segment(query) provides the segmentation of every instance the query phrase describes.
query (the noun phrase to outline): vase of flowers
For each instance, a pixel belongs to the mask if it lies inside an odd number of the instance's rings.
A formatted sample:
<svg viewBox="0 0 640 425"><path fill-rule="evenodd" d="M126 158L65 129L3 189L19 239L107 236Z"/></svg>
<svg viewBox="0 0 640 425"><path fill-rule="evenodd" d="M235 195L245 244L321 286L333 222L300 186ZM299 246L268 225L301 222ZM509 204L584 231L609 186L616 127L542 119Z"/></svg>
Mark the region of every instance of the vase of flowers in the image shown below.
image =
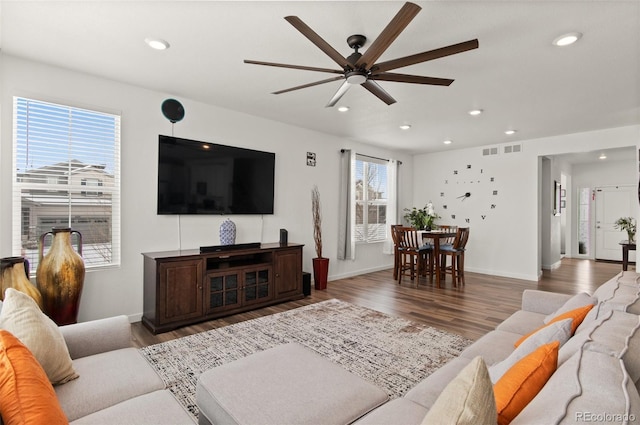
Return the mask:
<svg viewBox="0 0 640 425"><path fill-rule="evenodd" d="M424 207L419 209L415 207L411 209L406 208L403 210L407 213L404 216L405 220L418 230L430 230L433 228L435 220L441 218L435 212L434 207L432 202L428 202Z"/></svg>
<svg viewBox="0 0 640 425"><path fill-rule="evenodd" d="M636 231L637 227L635 219L632 217L620 217L614 224L614 228L618 230L625 231L627 232L628 240L629 243L635 243L635 239Z"/></svg>

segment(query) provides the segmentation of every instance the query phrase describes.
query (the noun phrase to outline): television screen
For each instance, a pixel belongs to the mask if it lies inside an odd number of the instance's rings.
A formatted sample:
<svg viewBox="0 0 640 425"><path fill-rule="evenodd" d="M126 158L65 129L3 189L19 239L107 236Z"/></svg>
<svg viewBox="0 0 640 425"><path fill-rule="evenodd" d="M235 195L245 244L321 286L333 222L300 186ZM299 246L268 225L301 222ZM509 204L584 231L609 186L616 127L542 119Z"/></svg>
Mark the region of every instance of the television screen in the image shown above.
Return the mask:
<svg viewBox="0 0 640 425"><path fill-rule="evenodd" d="M273 214L274 206L274 184L275 154L273 153L159 135L159 144L157 214Z"/></svg>

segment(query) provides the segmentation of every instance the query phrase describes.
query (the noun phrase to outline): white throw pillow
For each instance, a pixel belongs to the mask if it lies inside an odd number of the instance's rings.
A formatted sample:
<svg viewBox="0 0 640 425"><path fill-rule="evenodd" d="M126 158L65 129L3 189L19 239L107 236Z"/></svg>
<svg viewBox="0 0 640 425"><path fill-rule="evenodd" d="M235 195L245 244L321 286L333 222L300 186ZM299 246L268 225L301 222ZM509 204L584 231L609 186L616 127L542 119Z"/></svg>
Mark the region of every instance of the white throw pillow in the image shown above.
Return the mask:
<svg viewBox="0 0 640 425"><path fill-rule="evenodd" d="M555 341L559 341L560 347L568 341L571 336L571 331L572 319L564 319L553 323L541 329L524 340L507 358L500 362L493 365L489 368L489 374L492 382L495 383L516 363L542 345Z"/></svg>
<svg viewBox="0 0 640 425"><path fill-rule="evenodd" d="M554 312L546 316L544 320L544 324L547 324L556 317L562 314L576 309L588 305L596 305L597 300L586 292L582 292L574 296L565 302L564 305Z"/></svg>
<svg viewBox="0 0 640 425"><path fill-rule="evenodd" d="M21 341L31 352L45 371L51 383L55 385L67 382L78 377L75 371L63 336L57 325L47 316L43 313L33 299L29 296L12 288L8 288L5 292L5 297L0 315L0 328L8 331Z"/></svg>
<svg viewBox="0 0 640 425"><path fill-rule="evenodd" d="M434 403L422 421L422 425L460 425L495 424L497 419L497 413L492 381L490 381L486 365L482 357L477 356L448 384Z"/></svg>

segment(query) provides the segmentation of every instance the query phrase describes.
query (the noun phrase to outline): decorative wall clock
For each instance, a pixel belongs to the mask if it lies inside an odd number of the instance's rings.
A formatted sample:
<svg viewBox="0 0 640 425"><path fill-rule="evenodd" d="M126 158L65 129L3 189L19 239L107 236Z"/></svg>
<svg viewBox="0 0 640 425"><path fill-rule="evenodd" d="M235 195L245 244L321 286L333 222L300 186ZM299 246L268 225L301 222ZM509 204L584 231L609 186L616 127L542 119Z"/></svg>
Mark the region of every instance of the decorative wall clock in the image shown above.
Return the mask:
<svg viewBox="0 0 640 425"><path fill-rule="evenodd" d="M452 170L451 174L444 181L444 190L440 192L440 203L442 220L462 220L465 224L469 224L475 220L484 221L490 213L497 208L497 202L498 190L496 184L496 179L483 169L468 164L462 168Z"/></svg>

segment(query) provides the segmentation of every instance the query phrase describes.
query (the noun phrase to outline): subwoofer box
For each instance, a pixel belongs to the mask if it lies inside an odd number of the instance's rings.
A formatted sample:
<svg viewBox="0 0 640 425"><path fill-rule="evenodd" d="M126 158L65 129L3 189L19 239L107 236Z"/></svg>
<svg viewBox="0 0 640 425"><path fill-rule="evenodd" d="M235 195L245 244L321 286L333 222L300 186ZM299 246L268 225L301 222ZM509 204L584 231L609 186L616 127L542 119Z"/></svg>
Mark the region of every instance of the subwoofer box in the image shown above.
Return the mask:
<svg viewBox="0 0 640 425"><path fill-rule="evenodd" d="M310 296L311 292L311 274L308 272L304 272L302 273L303 291L303 295L306 296Z"/></svg>

